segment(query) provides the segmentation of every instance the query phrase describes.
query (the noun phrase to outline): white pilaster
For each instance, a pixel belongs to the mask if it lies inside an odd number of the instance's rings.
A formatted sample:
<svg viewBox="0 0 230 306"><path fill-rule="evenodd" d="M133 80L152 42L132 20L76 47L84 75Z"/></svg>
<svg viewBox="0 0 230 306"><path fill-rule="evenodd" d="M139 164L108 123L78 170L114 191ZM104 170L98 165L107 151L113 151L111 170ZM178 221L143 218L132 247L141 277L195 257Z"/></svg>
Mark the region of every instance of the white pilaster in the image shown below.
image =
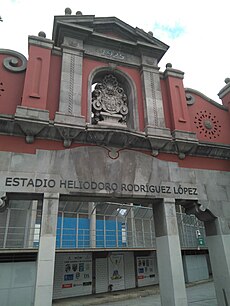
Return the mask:
<svg viewBox="0 0 230 306"><path fill-rule="evenodd" d="M35 295L34 306L52 306L53 282L54 269L55 257L56 236L57 220L58 212L59 194L57 193L52 194L44 193L42 216L41 231L40 236L39 249L37 263L37 273L35 289Z"/></svg>
<svg viewBox="0 0 230 306"><path fill-rule="evenodd" d="M205 222L206 236L206 241L208 245L209 253L212 269L216 294L218 305L223 305L225 306L230 305L230 237L229 220L221 218L217 218L211 222Z"/></svg>
<svg viewBox="0 0 230 306"><path fill-rule="evenodd" d="M161 303L162 306L183 306L188 305L187 300L184 277L181 254L176 214L175 205L175 199L165 199L161 201L153 204L153 209L156 237L157 257L159 276Z"/></svg>

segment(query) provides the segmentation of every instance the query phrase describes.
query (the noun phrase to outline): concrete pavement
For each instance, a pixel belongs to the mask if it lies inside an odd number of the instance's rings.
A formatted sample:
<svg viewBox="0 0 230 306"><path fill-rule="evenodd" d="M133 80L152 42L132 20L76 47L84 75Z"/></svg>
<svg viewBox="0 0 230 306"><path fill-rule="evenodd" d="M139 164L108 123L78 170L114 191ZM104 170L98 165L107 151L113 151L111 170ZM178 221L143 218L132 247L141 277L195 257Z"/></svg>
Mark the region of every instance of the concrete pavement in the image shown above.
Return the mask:
<svg viewBox="0 0 230 306"><path fill-rule="evenodd" d="M147 287L137 288L131 289L124 291L117 291L109 293L97 294L89 296L71 298L53 301L53 306L88 306L92 305L109 306L140 306L140 302L142 306L161 306L160 297L159 286L149 286ZM212 306L217 306L217 302L215 292L214 285L212 281L208 281L204 282L189 284L186 289L188 300L188 306L203 306L207 305Z"/></svg>

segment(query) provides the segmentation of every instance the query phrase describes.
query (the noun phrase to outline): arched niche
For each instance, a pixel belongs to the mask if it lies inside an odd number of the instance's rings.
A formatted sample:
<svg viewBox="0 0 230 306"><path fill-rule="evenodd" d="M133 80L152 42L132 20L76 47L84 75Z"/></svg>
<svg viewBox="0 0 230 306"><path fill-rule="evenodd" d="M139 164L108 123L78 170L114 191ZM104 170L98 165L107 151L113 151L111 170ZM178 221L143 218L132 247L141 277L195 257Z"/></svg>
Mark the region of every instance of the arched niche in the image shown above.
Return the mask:
<svg viewBox="0 0 230 306"><path fill-rule="evenodd" d="M128 75L121 70L108 67L104 67L102 68L97 68L91 72L88 82L88 116L87 121L91 124L97 126L93 121L92 102L92 95L95 88L97 84L101 84L105 78L105 77L110 75L114 77L117 81L118 87L122 88L124 93L126 96L126 103L128 110L126 117L126 122L122 124L116 123L116 120L114 120L114 126L118 126L129 129L134 130L139 130L138 106L137 97L136 87L133 79ZM112 120L111 123L105 125L109 126L113 126Z"/></svg>

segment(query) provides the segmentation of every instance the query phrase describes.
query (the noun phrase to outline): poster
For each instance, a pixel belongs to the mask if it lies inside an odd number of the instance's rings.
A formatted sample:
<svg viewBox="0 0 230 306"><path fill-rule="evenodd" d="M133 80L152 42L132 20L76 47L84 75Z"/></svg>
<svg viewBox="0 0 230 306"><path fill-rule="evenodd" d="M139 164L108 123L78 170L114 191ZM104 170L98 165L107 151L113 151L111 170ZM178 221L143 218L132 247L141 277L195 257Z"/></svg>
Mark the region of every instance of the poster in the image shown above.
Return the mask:
<svg viewBox="0 0 230 306"><path fill-rule="evenodd" d="M92 288L92 258L91 254L72 254L68 253L64 258L63 263L63 276L62 283L61 285L62 289L71 289L71 291L79 291L79 289L85 291L83 288L88 287Z"/></svg>
<svg viewBox="0 0 230 306"><path fill-rule="evenodd" d="M124 263L123 254L112 254L108 257L109 277L109 285L111 285L111 290L113 291L120 290L124 289Z"/></svg>
<svg viewBox="0 0 230 306"><path fill-rule="evenodd" d="M157 277L156 272L156 261L155 257L151 256L144 256L142 257L138 257L136 258L137 270L137 274L138 286L143 286L155 283Z"/></svg>

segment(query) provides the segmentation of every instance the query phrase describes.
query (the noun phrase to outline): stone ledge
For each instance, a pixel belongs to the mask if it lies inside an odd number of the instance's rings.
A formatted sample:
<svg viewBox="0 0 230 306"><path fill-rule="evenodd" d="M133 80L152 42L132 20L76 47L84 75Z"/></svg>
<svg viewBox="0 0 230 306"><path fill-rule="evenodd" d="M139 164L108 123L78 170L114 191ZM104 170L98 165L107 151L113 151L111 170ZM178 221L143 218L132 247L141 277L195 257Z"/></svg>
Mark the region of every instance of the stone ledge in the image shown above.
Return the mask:
<svg viewBox="0 0 230 306"><path fill-rule="evenodd" d="M182 153L188 156L194 156L216 158L223 160L230 160L230 144L204 142L198 141L193 133L177 131L173 134L176 138L172 137L170 130L162 128L163 129L156 128L148 129L152 132L148 134L143 132L131 130L120 126L112 127L93 125L85 123L84 119L80 117L77 126L76 117L72 116L64 115L65 120L68 116L68 120L48 121L48 113L36 109L30 110L32 113L27 113L27 108L19 107L15 121L13 117L0 114L0 132L2 135L15 136L33 136L40 139L46 139L58 141L63 141L63 139L69 139L74 143L79 143L92 145L96 144L105 145L111 147L121 148L133 146L133 149L151 151L154 156L161 152L175 154ZM58 119L64 119L61 115Z"/></svg>
<svg viewBox="0 0 230 306"><path fill-rule="evenodd" d="M78 128L76 127L80 126L85 128L86 122L85 123L85 118L81 116L76 116L69 114L65 114L60 112L56 112L54 121L54 125L63 125L75 127Z"/></svg>
<svg viewBox="0 0 230 306"><path fill-rule="evenodd" d="M176 140L180 140L184 141L193 142L197 143L198 141L196 134L196 133L184 131L178 130L174 130L172 133L173 138Z"/></svg>
<svg viewBox="0 0 230 306"><path fill-rule="evenodd" d="M228 83L219 91L218 95L220 99L223 99L226 95L230 93L230 82Z"/></svg>
<svg viewBox="0 0 230 306"><path fill-rule="evenodd" d="M40 121L49 123L49 111L45 110L20 106L17 106L15 115L15 119L20 120L24 120L22 119L36 121Z"/></svg>
<svg viewBox="0 0 230 306"><path fill-rule="evenodd" d="M54 44L54 41L43 37L35 36L29 36L28 41L29 39L29 44L41 47L48 49L52 49Z"/></svg>
<svg viewBox="0 0 230 306"><path fill-rule="evenodd" d="M145 130L145 132L148 138L149 137L153 137L151 136L155 137L154 136L170 139L172 139L171 133L170 129L161 127L149 126L147 126Z"/></svg>
<svg viewBox="0 0 230 306"><path fill-rule="evenodd" d="M147 126L145 130L146 132L146 137L149 141L152 149L152 154L155 156L157 156L160 150L165 149L170 150L170 147L172 150L172 138L170 130L166 128L162 128L151 126Z"/></svg>
<svg viewBox="0 0 230 306"><path fill-rule="evenodd" d="M166 78L170 76L182 79L184 78L184 72L179 70L168 67L167 67L163 74L163 77Z"/></svg>
<svg viewBox="0 0 230 306"><path fill-rule="evenodd" d="M177 130L176 130L172 132L173 140L175 143L179 156L180 159L184 159L185 158L185 154L189 154L188 153L196 148L198 144L198 140L196 134L192 132L183 131Z"/></svg>
<svg viewBox="0 0 230 306"><path fill-rule="evenodd" d="M33 143L36 136L48 125L49 125L49 113L47 110L43 110L32 108L25 107L21 106L17 106L16 112L15 115L15 121L16 125L18 125L22 132L25 137L26 143Z"/></svg>

